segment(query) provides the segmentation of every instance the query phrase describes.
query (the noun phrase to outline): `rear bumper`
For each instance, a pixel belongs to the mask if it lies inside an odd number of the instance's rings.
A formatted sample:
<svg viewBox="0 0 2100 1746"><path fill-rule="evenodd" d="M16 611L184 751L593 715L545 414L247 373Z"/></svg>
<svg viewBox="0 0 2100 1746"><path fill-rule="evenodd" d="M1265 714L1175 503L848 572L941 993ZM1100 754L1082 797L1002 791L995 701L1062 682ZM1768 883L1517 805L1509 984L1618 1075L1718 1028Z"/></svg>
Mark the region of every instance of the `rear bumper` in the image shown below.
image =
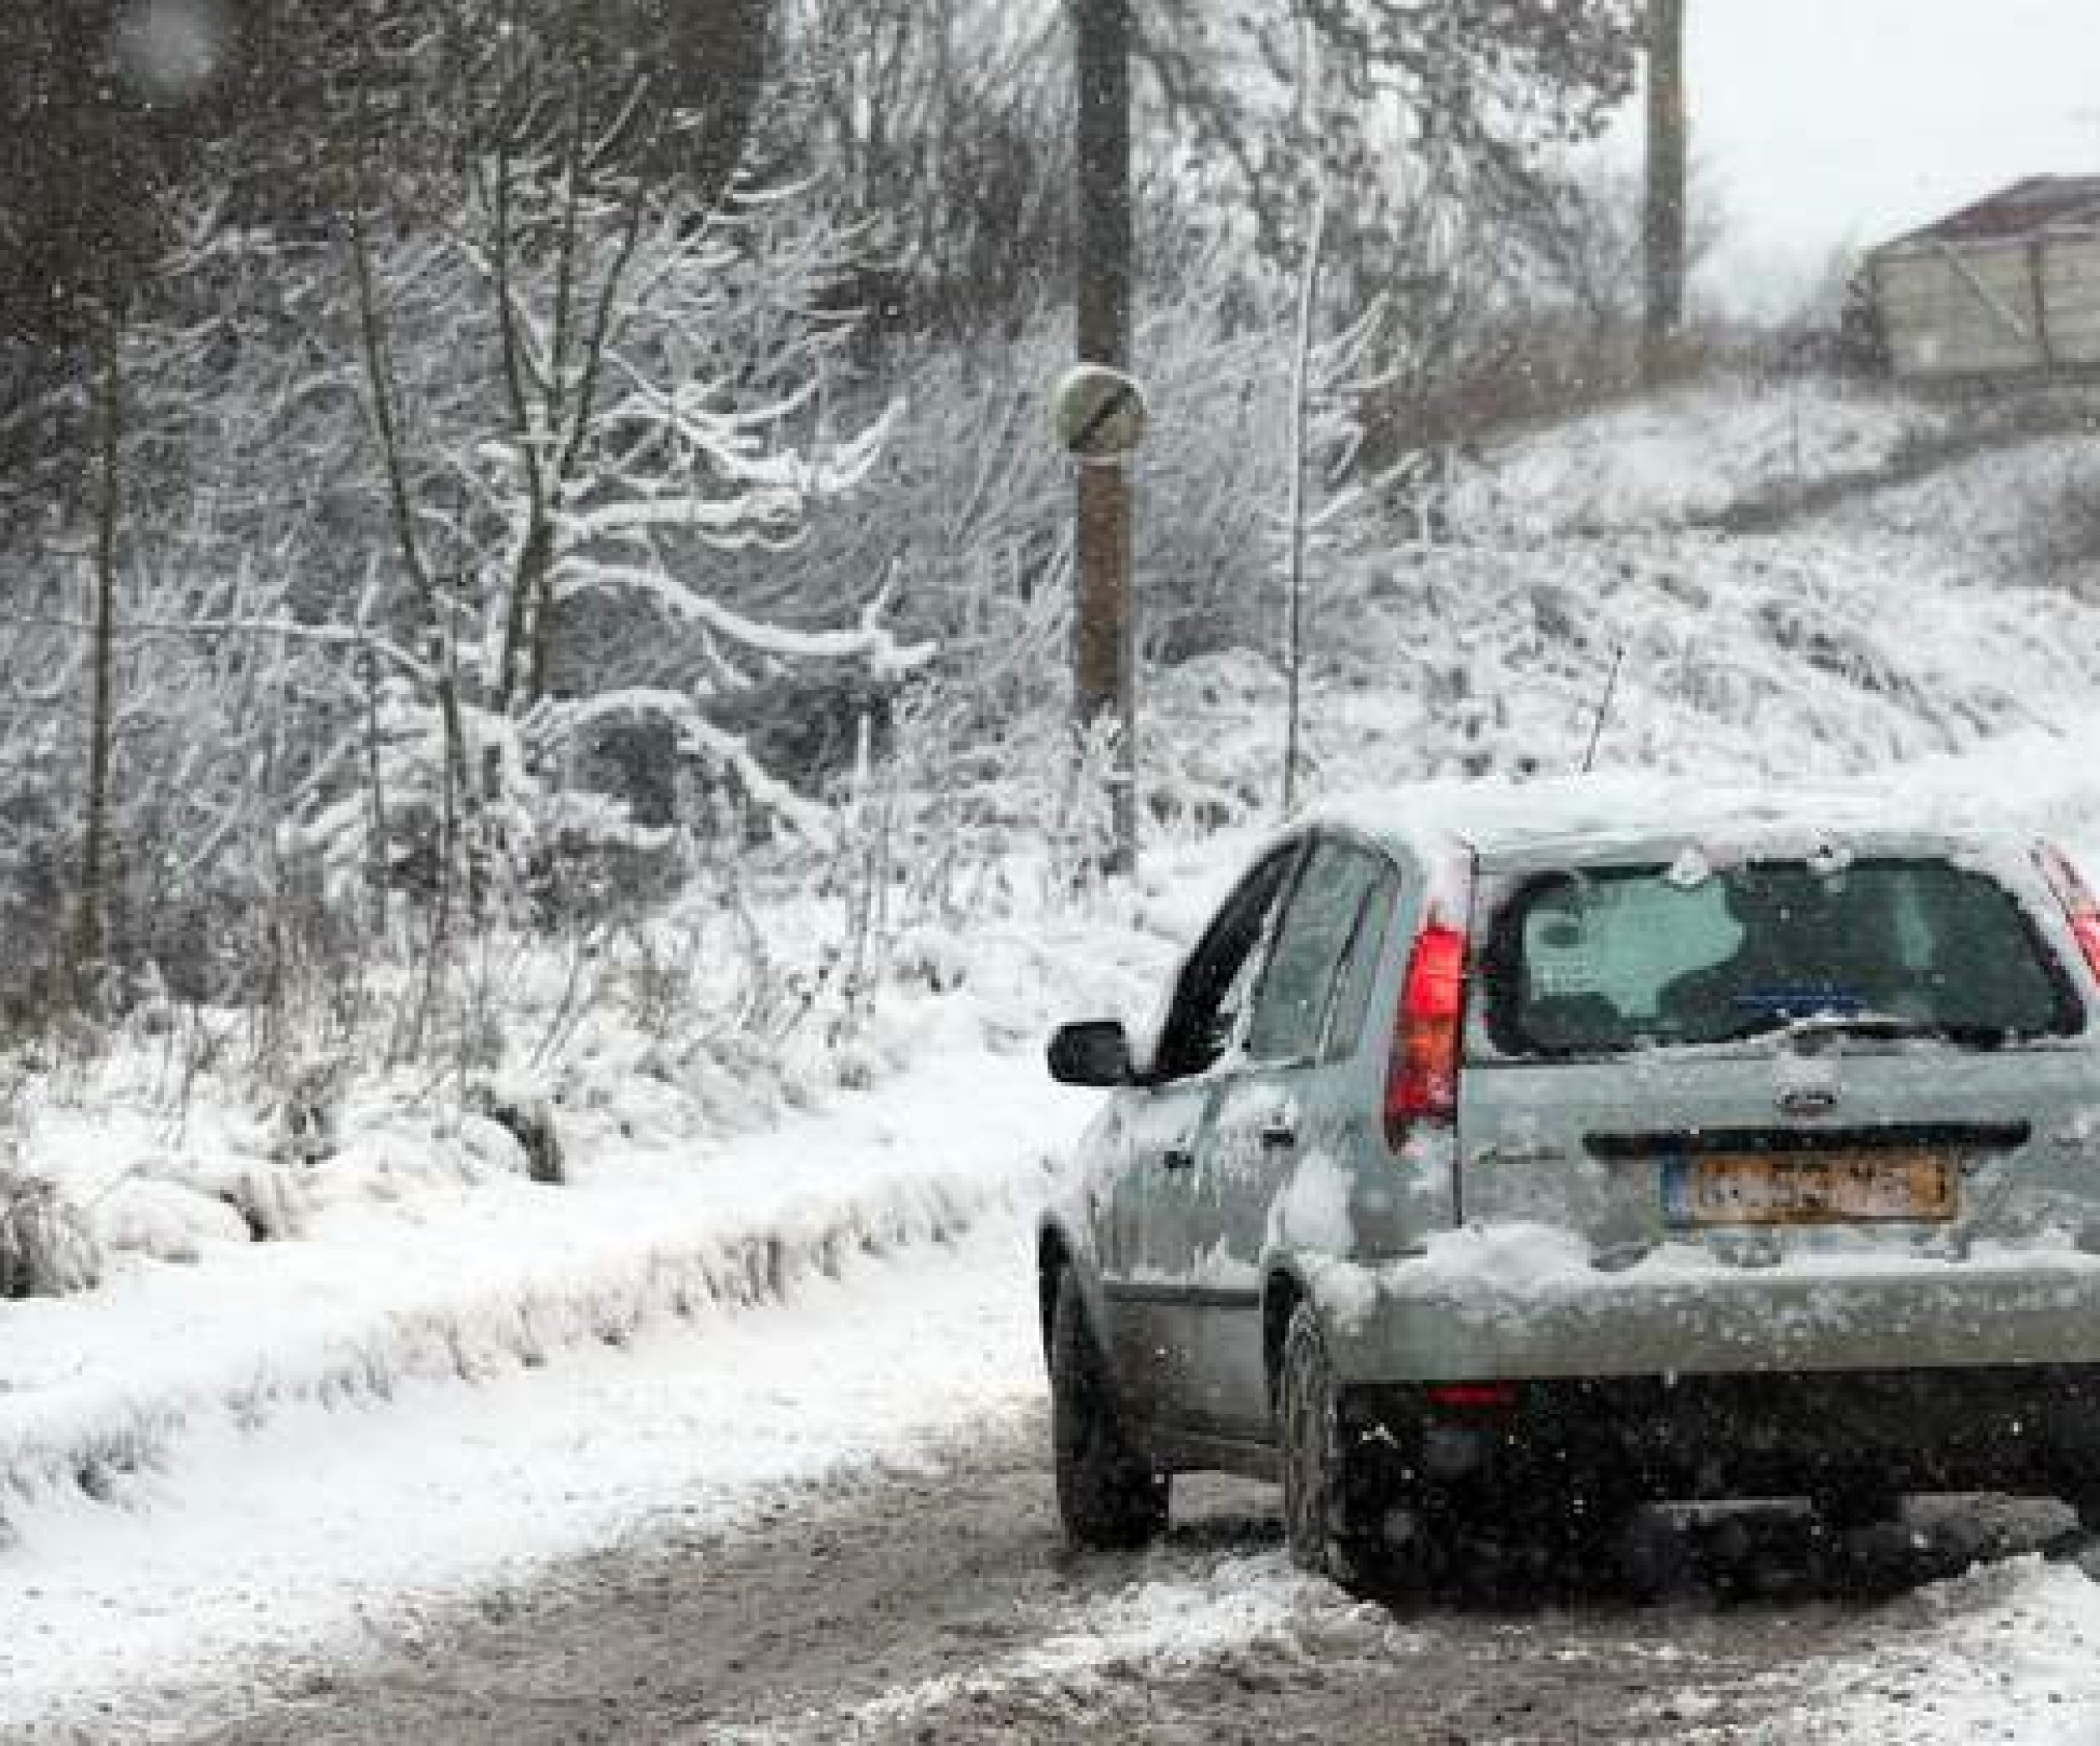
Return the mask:
<svg viewBox="0 0 2100 1746"><path fill-rule="evenodd" d="M1612 1274L1582 1267L1533 1279L1454 1274L1418 1261L1334 1269L1314 1281L1338 1381L1369 1385L1444 1381L1644 1378L2100 1366L2100 1258L2069 1250L1989 1260L1889 1259L1851 1267L1830 1258L1807 1268L1635 1267Z"/></svg>
<svg viewBox="0 0 2100 1746"><path fill-rule="evenodd" d="M1439 1409L1420 1386L1389 1386L1345 1389L1339 1408L1345 1431L1379 1470L1379 1483L1390 1493L1547 1499L1557 1495L1606 1494L1622 1502L1827 1493L1984 1490L2092 1497L2100 1491L2100 1365L1824 1374L1703 1376L1521 1383L1508 1410Z"/></svg>

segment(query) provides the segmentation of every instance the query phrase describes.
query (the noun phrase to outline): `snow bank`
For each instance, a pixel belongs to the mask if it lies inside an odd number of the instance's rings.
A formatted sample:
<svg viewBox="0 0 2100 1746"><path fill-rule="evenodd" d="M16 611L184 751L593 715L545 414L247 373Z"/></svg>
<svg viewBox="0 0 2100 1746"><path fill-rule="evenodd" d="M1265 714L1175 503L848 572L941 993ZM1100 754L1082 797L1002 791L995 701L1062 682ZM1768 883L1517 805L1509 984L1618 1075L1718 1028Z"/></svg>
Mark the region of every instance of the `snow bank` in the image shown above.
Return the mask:
<svg viewBox="0 0 2100 1746"><path fill-rule="evenodd" d="M463 1604L505 1605L512 1595L574 1579L569 1560L627 1543L645 1560L669 1538L706 1536L849 1491L863 1474L931 1467L966 1429L1013 1423L1042 1391L1026 1222L994 1218L958 1243L848 1259L838 1280L813 1274L781 1308L645 1329L629 1344L549 1353L547 1369L491 1374L473 1387L408 1381L389 1402L288 1407L258 1434L222 1420L195 1433L130 1495L155 1506L149 1517L75 1496L37 1512L0 1560L0 1598L10 1625L0 1657L0 1738L76 1744L188 1737L252 1717L259 1695L323 1692L345 1660L413 1652L455 1624Z"/></svg>
<svg viewBox="0 0 2100 1746"><path fill-rule="evenodd" d="M94 1294L6 1305L7 1357L0 1362L0 1497L15 1528L56 1497L126 1498L135 1478L167 1465L184 1441L220 1424L256 1430L295 1406L340 1406L389 1398L410 1381L485 1380L582 1345L624 1345L665 1323L790 1299L811 1277L836 1278L849 1258L953 1242L986 1215L1037 1202L1057 1154L1088 1112L1085 1101L1050 1093L1037 1062L956 1054L938 1059L908 1081L713 1157L638 1152L586 1162L563 1189L508 1178L423 1195L401 1205L346 1204L323 1210L300 1241L229 1248L197 1268L140 1261Z"/></svg>
<svg viewBox="0 0 2100 1746"><path fill-rule="evenodd" d="M1887 1647L1817 1677L1783 1731L1786 1738L1805 1742L1874 1741L1880 1746L1970 1746L1992 1741L2015 1746L2083 1746L2100 1736L2100 1586L2078 1570L2027 1559L1977 1569L1968 1575L1927 1589L1889 1611Z"/></svg>

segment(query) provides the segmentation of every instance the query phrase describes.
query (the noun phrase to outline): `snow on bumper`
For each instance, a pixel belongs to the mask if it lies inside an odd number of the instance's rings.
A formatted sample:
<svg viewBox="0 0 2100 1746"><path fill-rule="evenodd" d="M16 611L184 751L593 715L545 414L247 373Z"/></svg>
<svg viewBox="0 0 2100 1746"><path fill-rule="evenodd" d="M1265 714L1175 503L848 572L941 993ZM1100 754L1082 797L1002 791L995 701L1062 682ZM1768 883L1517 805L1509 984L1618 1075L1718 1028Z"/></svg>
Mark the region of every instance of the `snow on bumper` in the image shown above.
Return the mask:
<svg viewBox="0 0 2100 1746"><path fill-rule="evenodd" d="M2100 1363L2100 1258L2071 1247L1981 1252L1960 1260L1891 1252L1809 1253L1763 1265L1730 1262L1701 1248L1668 1245L1613 1270L1599 1267L1574 1240L1556 1233L1490 1229L1451 1233L1434 1240L1427 1255L1369 1267L1335 1262L1310 1272L1338 1376L1346 1382L1664 1376L1765 1371Z"/></svg>

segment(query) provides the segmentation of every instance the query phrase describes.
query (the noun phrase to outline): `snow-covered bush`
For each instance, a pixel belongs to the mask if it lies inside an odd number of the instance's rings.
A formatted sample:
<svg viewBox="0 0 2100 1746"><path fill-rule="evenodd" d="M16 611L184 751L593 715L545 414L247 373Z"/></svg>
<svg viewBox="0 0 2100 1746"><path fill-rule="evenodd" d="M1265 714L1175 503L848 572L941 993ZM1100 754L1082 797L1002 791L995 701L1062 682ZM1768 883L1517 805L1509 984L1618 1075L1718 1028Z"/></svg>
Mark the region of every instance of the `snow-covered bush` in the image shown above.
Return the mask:
<svg viewBox="0 0 2100 1746"><path fill-rule="evenodd" d="M285 1167L271 1162L219 1169L200 1176L198 1179L238 1215L253 1243L288 1241L297 1238L304 1228L308 1208L308 1192L301 1178Z"/></svg>
<svg viewBox="0 0 2100 1746"><path fill-rule="evenodd" d="M841 246L818 208L788 193L708 212L609 169L583 187L527 138L468 176L460 224L384 247L364 237L359 269L371 283L362 334L375 402L413 416L381 456L395 497L401 607L422 620L422 651L393 650L359 735L294 845L321 862L339 900L375 879L461 892L474 908L563 877L565 865L600 850L647 857L665 842L651 796L579 782L618 768L602 754L611 735L640 729L667 763L691 768L791 831L821 839L823 814L719 722L717 705L805 661L863 665L888 682L925 661L881 626L879 596L832 626L808 627L741 612L699 581L719 552L790 547L822 504L859 484L879 457L890 417L842 432L825 392L849 324L819 313L821 284ZM426 529L441 524L453 551L439 555Z"/></svg>
<svg viewBox="0 0 2100 1746"><path fill-rule="evenodd" d="M52 1179L9 1164L0 1167L0 1299L59 1296L93 1289L99 1282L104 1262L99 1244L84 1214Z"/></svg>
<svg viewBox="0 0 2100 1746"><path fill-rule="evenodd" d="M543 1086L520 1076L481 1081L471 1089L468 1100L515 1141L522 1153L529 1180L546 1185L559 1185L567 1180L563 1151L553 1100Z"/></svg>
<svg viewBox="0 0 2100 1746"><path fill-rule="evenodd" d="M137 1253L163 1262L187 1264L200 1262L212 1246L252 1242L252 1231L241 1212L226 1199L206 1192L194 1183L147 1176L130 1176L106 1190L88 1210L88 1218L99 1246L109 1254Z"/></svg>

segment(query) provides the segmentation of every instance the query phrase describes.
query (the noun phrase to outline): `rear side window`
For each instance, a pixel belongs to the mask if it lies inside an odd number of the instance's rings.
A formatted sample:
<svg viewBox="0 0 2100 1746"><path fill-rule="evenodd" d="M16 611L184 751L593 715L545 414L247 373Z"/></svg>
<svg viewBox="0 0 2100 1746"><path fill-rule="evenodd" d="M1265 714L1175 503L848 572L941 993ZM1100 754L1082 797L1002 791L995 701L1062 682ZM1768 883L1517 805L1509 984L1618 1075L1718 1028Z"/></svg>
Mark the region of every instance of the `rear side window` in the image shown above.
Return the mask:
<svg viewBox="0 0 2100 1746"><path fill-rule="evenodd" d="M1263 957L1260 948L1269 932L1278 897L1302 849L1294 843L1265 860L1243 881L1215 918L1181 975L1162 1035L1153 1075L1162 1082L1206 1071L1224 1054L1237 1029Z"/></svg>
<svg viewBox="0 0 2100 1746"><path fill-rule="evenodd" d="M1720 1042L1757 1034L1818 1013L1863 1020L1985 1046L2017 1038L2076 1032L2083 1021L2076 996L2016 899L1989 876L1939 860L1862 860L1836 870L1797 862L1761 862L1686 882L1657 867L1595 869L1542 876L1521 886L1496 917L1489 947L1487 1023L1496 1048L1510 1055L1577 1055Z"/></svg>
<svg viewBox="0 0 2100 1746"><path fill-rule="evenodd" d="M1289 901L1251 1013L1246 1045L1248 1055L1257 1062L1310 1061L1319 1054L1332 993L1345 958L1355 962L1353 948L1362 934L1384 869L1374 856L1345 845L1324 840L1317 845Z"/></svg>
<svg viewBox="0 0 2100 1746"><path fill-rule="evenodd" d="M1389 868L1380 870L1378 882L1367 897L1336 993L1323 1059L1331 1063L1343 1060L1353 1054L1361 1041L1379 969L1386 936L1398 904L1401 886L1398 874Z"/></svg>

